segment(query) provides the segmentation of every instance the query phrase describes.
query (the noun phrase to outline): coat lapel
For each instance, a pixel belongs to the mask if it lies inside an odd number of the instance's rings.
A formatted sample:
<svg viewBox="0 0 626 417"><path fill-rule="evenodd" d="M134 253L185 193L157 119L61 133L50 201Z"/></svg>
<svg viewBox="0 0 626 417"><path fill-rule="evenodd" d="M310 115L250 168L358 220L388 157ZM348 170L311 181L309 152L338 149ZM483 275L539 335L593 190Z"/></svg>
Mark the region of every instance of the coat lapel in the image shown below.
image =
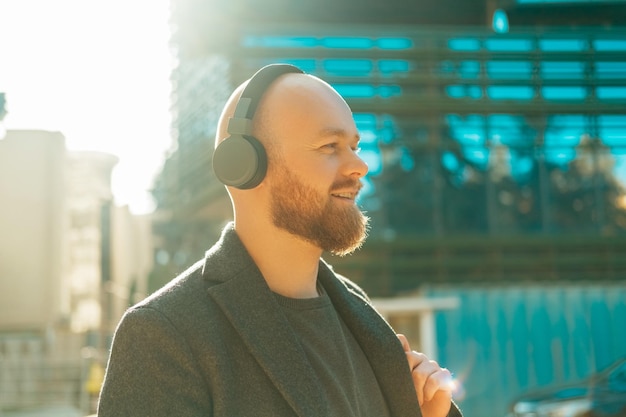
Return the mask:
<svg viewBox="0 0 626 417"><path fill-rule="evenodd" d="M404 351L393 330L386 322L372 307L370 303L359 294L346 286L325 263L321 261L319 276L321 282L332 301L335 308L353 334L369 361L387 403L392 416L422 416L419 406Z"/></svg>
<svg viewBox="0 0 626 417"><path fill-rule="evenodd" d="M316 417L325 414L319 384L304 352L272 293L260 272L233 231L230 233L226 232L216 250L206 256L204 272L212 280L217 276L222 282L209 288L209 295L221 308L261 367L294 410L297 415L303 417ZM224 256L227 251L230 255Z"/></svg>

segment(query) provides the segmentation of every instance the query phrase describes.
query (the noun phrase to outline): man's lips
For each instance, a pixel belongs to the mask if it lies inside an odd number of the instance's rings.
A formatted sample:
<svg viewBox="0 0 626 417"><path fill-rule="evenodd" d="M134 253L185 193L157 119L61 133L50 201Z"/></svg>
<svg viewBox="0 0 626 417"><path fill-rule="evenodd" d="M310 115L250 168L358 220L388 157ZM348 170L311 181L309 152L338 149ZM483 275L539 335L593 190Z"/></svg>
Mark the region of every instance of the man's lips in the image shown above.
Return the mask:
<svg viewBox="0 0 626 417"><path fill-rule="evenodd" d="M357 196L363 185L360 181L349 180L347 181L343 181L333 184L336 186L331 190L330 194L334 197L350 200L355 200Z"/></svg>
<svg viewBox="0 0 626 417"><path fill-rule="evenodd" d="M335 197L346 199L353 200L355 199L359 191L358 188L357 190L343 191L336 191L331 193L332 196Z"/></svg>

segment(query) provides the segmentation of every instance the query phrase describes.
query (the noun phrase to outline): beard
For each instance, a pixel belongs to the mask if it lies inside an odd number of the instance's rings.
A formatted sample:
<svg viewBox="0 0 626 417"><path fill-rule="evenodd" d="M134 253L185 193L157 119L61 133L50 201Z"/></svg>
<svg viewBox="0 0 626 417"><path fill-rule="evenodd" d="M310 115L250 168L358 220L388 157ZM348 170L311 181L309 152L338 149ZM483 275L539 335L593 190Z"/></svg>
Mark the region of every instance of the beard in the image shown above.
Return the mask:
<svg viewBox="0 0 626 417"><path fill-rule="evenodd" d="M271 199L271 214L274 225L315 245L323 250L339 256L344 256L353 252L360 247L367 237L369 218L362 213L356 205L338 204L330 194L333 190L362 188L359 180L349 178L333 183L328 194L322 195L313 188L305 184L296 177L295 173L290 171L281 164L277 164L274 176L277 180L273 184Z"/></svg>

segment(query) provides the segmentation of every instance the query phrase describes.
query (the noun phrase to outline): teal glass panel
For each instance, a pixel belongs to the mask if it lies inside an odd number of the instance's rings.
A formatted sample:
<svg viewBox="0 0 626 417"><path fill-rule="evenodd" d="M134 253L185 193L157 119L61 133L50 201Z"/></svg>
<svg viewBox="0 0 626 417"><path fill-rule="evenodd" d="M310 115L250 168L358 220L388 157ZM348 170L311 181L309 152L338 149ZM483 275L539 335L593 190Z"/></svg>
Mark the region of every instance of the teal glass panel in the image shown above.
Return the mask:
<svg viewBox="0 0 626 417"><path fill-rule="evenodd" d="M357 123L357 127L359 131L360 139L360 144L361 148L369 147L368 146L377 142L377 133L375 129L370 129L361 127Z"/></svg>
<svg viewBox="0 0 626 417"><path fill-rule="evenodd" d="M371 113L354 113L353 117L357 126L363 126L368 128L372 128L376 126L377 121L376 119L376 115Z"/></svg>
<svg viewBox="0 0 626 417"><path fill-rule="evenodd" d="M626 51L626 39L597 39L593 41L594 50L598 51Z"/></svg>
<svg viewBox="0 0 626 417"><path fill-rule="evenodd" d="M383 86L379 86L376 90L378 95L382 97L387 98L396 96L400 96L402 93L401 87L397 85L381 85Z"/></svg>
<svg viewBox="0 0 626 417"><path fill-rule="evenodd" d="M604 115L598 116L597 121L599 132L600 139L608 146L617 147L622 147L626 152L626 114L622 115Z"/></svg>
<svg viewBox="0 0 626 417"><path fill-rule="evenodd" d="M540 39L539 42L539 48L544 51L549 52L572 52L583 51L587 49L588 45L587 41L582 39Z"/></svg>
<svg viewBox="0 0 626 417"><path fill-rule="evenodd" d="M490 61L486 63L487 74L490 78L497 79L530 79L532 75L533 66L531 62L523 61Z"/></svg>
<svg viewBox="0 0 626 417"><path fill-rule="evenodd" d="M587 98L587 90L585 87L575 86L567 86L563 87L559 86L551 86L549 87L542 87L541 90L543 98L547 100L581 100Z"/></svg>
<svg viewBox="0 0 626 417"><path fill-rule="evenodd" d="M451 85L446 87L446 93L449 97L454 98L463 98L466 96L465 91L465 86L461 85Z"/></svg>
<svg viewBox="0 0 626 417"><path fill-rule="evenodd" d="M377 150L371 149L362 149L359 154L359 157L367 164L368 168L368 175L374 176L379 175L382 171L382 162L380 154Z"/></svg>
<svg viewBox="0 0 626 417"><path fill-rule="evenodd" d="M375 96L376 92L374 87L370 85L352 84L336 84L332 86L339 92L339 94L347 98L364 98L371 97Z"/></svg>
<svg viewBox="0 0 626 417"><path fill-rule="evenodd" d="M596 96L601 100L626 100L626 87L618 86L605 86L601 87L596 87Z"/></svg>
<svg viewBox="0 0 626 417"><path fill-rule="evenodd" d="M442 156L441 161L443 166L450 171L457 171L461 166L457 156L450 152L444 152Z"/></svg>
<svg viewBox="0 0 626 417"><path fill-rule="evenodd" d="M458 99L465 98L478 99L482 97L482 91L479 85L450 85L445 87L445 92L449 97Z"/></svg>
<svg viewBox="0 0 626 417"><path fill-rule="evenodd" d="M488 160L488 151L485 145L485 120L484 116L474 114L463 117L456 114L448 114L446 119L451 137L462 145L464 156L481 168L486 168Z"/></svg>
<svg viewBox="0 0 626 417"><path fill-rule="evenodd" d="M382 49L400 50L405 49L411 49L413 46L413 41L408 38L381 38L376 41L376 46Z"/></svg>
<svg viewBox="0 0 626 417"><path fill-rule="evenodd" d="M373 64L371 60L361 59L328 59L323 62L324 70L330 74L337 75L367 76L372 72Z"/></svg>
<svg viewBox="0 0 626 417"><path fill-rule="evenodd" d="M574 114L572 115L555 115L548 117L547 124L544 137L545 147L544 151L546 160L559 164L565 164L570 162L576 155L575 147L579 144L582 135L586 134L591 130L588 122L589 118L587 115Z"/></svg>
<svg viewBox="0 0 626 417"><path fill-rule="evenodd" d="M494 13L492 19L492 29L497 33L505 33L509 31L509 24L508 17L505 11L501 9L494 10Z"/></svg>
<svg viewBox="0 0 626 417"><path fill-rule="evenodd" d="M318 42L316 38L312 37L299 37L277 36L246 36L243 41L243 46L248 47L258 47L281 48L308 48L317 46Z"/></svg>
<svg viewBox="0 0 626 417"><path fill-rule="evenodd" d="M413 158L411 156L408 150L404 147L402 147L401 150L402 152L400 158L400 165L405 172L410 172L415 166L415 162Z"/></svg>
<svg viewBox="0 0 626 417"><path fill-rule="evenodd" d="M575 146L579 144L581 136L589 131L588 117L585 115L556 115L548 117L545 138L545 143L546 147L571 146Z"/></svg>
<svg viewBox="0 0 626 417"><path fill-rule="evenodd" d="M586 64L582 62L562 61L546 61L541 63L541 77L545 79L579 79L583 78L585 74Z"/></svg>
<svg viewBox="0 0 626 417"><path fill-rule="evenodd" d="M371 39L367 38L338 37L331 37L322 39L322 43L324 47L330 48L334 48L341 49L339 48L352 49L368 49L373 47L374 43Z"/></svg>
<svg viewBox="0 0 626 417"><path fill-rule="evenodd" d="M377 119L375 114L367 113L355 113L353 116L354 120L360 135L360 143L359 145L361 149L359 156L365 161L368 166L368 175L378 175L382 170L382 162L380 152L378 148Z"/></svg>
<svg viewBox="0 0 626 417"><path fill-rule="evenodd" d="M448 41L448 45L449 49L453 50L462 51L477 51L481 49L481 43L479 39L473 38L453 38Z"/></svg>
<svg viewBox="0 0 626 417"><path fill-rule="evenodd" d="M477 61L462 61L459 66L459 76L466 79L471 78L471 79L476 78L480 75L480 63Z"/></svg>
<svg viewBox="0 0 626 417"><path fill-rule="evenodd" d="M487 93L488 97L494 100L531 100L534 96L534 91L532 87L526 86L487 86Z"/></svg>
<svg viewBox="0 0 626 417"><path fill-rule="evenodd" d="M283 59L277 58L279 59L274 59L268 60L267 64L269 64L277 62L281 62L294 65L301 69L305 72L310 73L314 73L317 69L317 64L315 59L299 59L287 58Z"/></svg>
<svg viewBox="0 0 626 417"><path fill-rule="evenodd" d="M468 115L464 117L456 114L450 114L446 116L446 120L449 126L452 137L454 139L465 145L484 145L485 141L485 118L481 115Z"/></svg>
<svg viewBox="0 0 626 417"><path fill-rule="evenodd" d="M485 41L485 48L491 51L514 52L520 52L529 51L533 50L533 42L528 39L496 39L492 38Z"/></svg>
<svg viewBox="0 0 626 417"><path fill-rule="evenodd" d="M400 60L380 60L378 63L378 67L381 72L386 75L392 75L395 73L402 73L409 72L410 68L408 61Z"/></svg>
<svg viewBox="0 0 626 417"><path fill-rule="evenodd" d="M488 116L487 120L490 136L496 143L500 143L511 146L518 146L529 142L526 137L524 131L526 124L524 117L519 115L505 114L496 114Z"/></svg>
<svg viewBox="0 0 626 417"><path fill-rule="evenodd" d="M479 166L484 169L486 168L489 160L489 152L487 149L465 148L463 152L466 158L472 161Z"/></svg>
<svg viewBox="0 0 626 417"><path fill-rule="evenodd" d="M626 78L626 62L594 62L596 77L600 79L622 79Z"/></svg>

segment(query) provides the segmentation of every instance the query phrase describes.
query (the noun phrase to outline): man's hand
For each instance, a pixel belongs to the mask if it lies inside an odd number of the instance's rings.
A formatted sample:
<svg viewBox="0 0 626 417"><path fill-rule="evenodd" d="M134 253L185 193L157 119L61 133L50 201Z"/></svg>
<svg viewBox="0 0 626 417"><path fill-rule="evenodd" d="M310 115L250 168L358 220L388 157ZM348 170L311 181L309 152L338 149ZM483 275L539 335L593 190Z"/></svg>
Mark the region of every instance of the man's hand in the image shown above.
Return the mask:
<svg viewBox="0 0 626 417"><path fill-rule="evenodd" d="M430 360L424 354L411 350L408 341L404 335L398 334L397 336L400 340L406 354L414 385L423 417L446 417L450 410L453 384L450 372L446 368L441 368L437 362Z"/></svg>

